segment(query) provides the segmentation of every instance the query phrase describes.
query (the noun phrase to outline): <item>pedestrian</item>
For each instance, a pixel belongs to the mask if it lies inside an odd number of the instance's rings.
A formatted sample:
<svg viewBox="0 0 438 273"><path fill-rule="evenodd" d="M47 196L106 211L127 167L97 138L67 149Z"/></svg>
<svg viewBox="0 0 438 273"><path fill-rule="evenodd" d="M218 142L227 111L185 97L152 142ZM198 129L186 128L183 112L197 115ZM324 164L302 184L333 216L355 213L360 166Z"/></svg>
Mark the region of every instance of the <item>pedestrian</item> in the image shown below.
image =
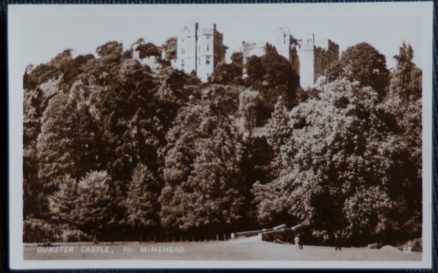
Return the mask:
<svg viewBox="0 0 438 273"><path fill-rule="evenodd" d="M299 243L299 249L303 250L303 240L304 239L300 238Z"/></svg>
<svg viewBox="0 0 438 273"><path fill-rule="evenodd" d="M339 251L343 250L341 249L340 236L336 233L334 237L335 237L335 251L339 250Z"/></svg>
<svg viewBox="0 0 438 273"><path fill-rule="evenodd" d="M296 236L294 238L294 242L297 250L301 249L300 248L300 239L298 234L296 234Z"/></svg>

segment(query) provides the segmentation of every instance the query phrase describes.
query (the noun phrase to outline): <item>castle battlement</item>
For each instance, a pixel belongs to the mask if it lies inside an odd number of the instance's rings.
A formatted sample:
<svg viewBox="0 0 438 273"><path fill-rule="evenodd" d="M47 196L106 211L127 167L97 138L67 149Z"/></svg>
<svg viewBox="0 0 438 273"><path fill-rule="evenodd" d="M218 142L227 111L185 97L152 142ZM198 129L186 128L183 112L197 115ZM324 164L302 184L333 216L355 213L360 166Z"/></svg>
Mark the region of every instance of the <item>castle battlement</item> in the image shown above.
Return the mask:
<svg viewBox="0 0 438 273"><path fill-rule="evenodd" d="M292 66L300 76L300 83L301 87L306 88L311 87L319 77L323 75L327 66L331 63L339 59L339 45L330 39L316 39L315 33L308 33L304 38L294 37L289 29L284 27L278 27L276 30L277 35L274 45L278 53L290 61ZM193 22L183 27L178 33L177 38L177 50L176 59L171 60L171 65L188 73L195 73L202 81L206 82L218 63L225 61L225 53L227 48L223 43L223 34L217 30L216 23L209 27L200 28L198 22ZM247 59L254 55L259 57L265 54L267 42L251 42L243 41L241 49L244 65Z"/></svg>

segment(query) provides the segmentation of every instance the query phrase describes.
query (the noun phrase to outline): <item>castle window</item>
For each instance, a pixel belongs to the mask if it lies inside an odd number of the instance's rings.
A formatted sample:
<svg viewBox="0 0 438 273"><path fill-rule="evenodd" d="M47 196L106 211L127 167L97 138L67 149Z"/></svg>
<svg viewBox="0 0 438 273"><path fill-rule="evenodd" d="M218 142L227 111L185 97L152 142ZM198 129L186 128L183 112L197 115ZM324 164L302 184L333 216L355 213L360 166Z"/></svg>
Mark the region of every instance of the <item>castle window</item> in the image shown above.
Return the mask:
<svg viewBox="0 0 438 273"><path fill-rule="evenodd" d="M209 51L209 45L207 44L206 50Z"/></svg>
<svg viewBox="0 0 438 273"><path fill-rule="evenodd" d="M206 56L206 64L210 64L210 56Z"/></svg>
<svg viewBox="0 0 438 273"><path fill-rule="evenodd" d="M181 60L181 67L185 68L184 67L184 60Z"/></svg>

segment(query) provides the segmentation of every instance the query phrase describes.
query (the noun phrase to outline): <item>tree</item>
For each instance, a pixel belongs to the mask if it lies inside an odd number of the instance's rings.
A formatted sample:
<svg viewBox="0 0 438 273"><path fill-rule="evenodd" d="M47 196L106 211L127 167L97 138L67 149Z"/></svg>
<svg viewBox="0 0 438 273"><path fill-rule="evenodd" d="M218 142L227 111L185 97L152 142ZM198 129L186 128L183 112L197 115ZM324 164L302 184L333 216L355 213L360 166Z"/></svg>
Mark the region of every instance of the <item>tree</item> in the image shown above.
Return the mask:
<svg viewBox="0 0 438 273"><path fill-rule="evenodd" d="M280 166L283 162L281 159L281 150L284 145L288 142L288 138L290 137L292 128L289 127L289 113L283 101L283 99L280 95L274 107L271 117L267 126L268 130L268 137L267 139L273 150L275 156L272 165L273 170L280 170L280 168L286 166Z"/></svg>
<svg viewBox="0 0 438 273"><path fill-rule="evenodd" d="M68 217L72 218L72 223L83 231L87 233L95 235L99 239L104 239L105 237L118 222L114 213L116 204L115 203L117 192L113 181L106 171L90 171L81 179L77 185L77 196L75 209L70 212L72 214Z"/></svg>
<svg viewBox="0 0 438 273"><path fill-rule="evenodd" d="M66 223L76 225L76 216L79 205L78 202L79 197L78 194L78 184L77 180L73 178L68 174L58 177L56 183L58 186L56 191L48 198L50 205L51 220L55 222Z"/></svg>
<svg viewBox="0 0 438 273"><path fill-rule="evenodd" d="M118 185L110 179L106 171L90 171L84 177L79 180L74 179L69 175L60 176L57 179L58 188L49 198L51 218L50 221L56 224L67 224L95 237L100 240L107 238L114 240L117 238L114 233L120 225L118 217L118 198L120 194Z"/></svg>
<svg viewBox="0 0 438 273"><path fill-rule="evenodd" d="M141 59L152 56L160 57L161 55L160 49L155 45L151 43L144 43L142 44L141 44L134 49L137 51L139 51L139 56Z"/></svg>
<svg viewBox="0 0 438 273"><path fill-rule="evenodd" d="M158 200L161 190L161 185L159 179L156 178L152 172L150 172L146 165L140 163L133 171L132 178L129 185L126 201L127 213L127 224L132 227L135 231L142 232L142 229L155 228L159 225L159 220L158 216L159 206Z"/></svg>
<svg viewBox="0 0 438 273"><path fill-rule="evenodd" d="M400 109L400 113L404 112L403 110L412 102L421 98L422 90L422 82L421 84L422 75L421 70L414 65L413 60L413 49L409 44L403 43L401 47L398 55L394 56L397 62L396 68L392 74L390 80L388 99L399 100L399 104L398 106L404 108L404 109Z"/></svg>
<svg viewBox="0 0 438 273"><path fill-rule="evenodd" d="M165 53L165 59L167 60L171 60L176 58L177 50L177 41L176 37L170 37L172 38L167 39L165 43L162 46L163 50Z"/></svg>
<svg viewBox="0 0 438 273"><path fill-rule="evenodd" d="M171 125L181 106L186 101L191 92L185 89L185 85L192 83L191 78L180 72L176 71L170 67L161 67L155 74L132 59L121 59L118 63L106 66L102 57L97 66L101 69L94 88L98 91L93 93L90 100L97 119L102 128L102 141L104 149L101 157L104 167L115 181L130 181L133 169L140 163L146 164L148 168L156 177L160 178L159 169L162 164L163 157L160 151L165 144L165 134Z"/></svg>
<svg viewBox="0 0 438 273"><path fill-rule="evenodd" d="M44 190L47 192L53 192L57 187L55 182L57 177L67 174L75 175L75 163L74 139L73 137L74 133L73 126L74 122L72 113L76 113L73 105L66 94L59 93L51 99L47 108L43 115L42 120L41 133L38 139L37 148L37 154L39 165L38 179L44 182Z"/></svg>
<svg viewBox="0 0 438 273"><path fill-rule="evenodd" d="M65 221L86 230L84 222L91 221L87 216L79 215L86 210L77 206L71 207L72 202L67 197L77 196L75 192L69 192L67 188L85 179L98 179L99 175L91 177L91 173L104 173L108 177L111 217L106 224L88 232L98 234L101 238L111 233L115 236L125 234L129 227L128 223L126 201L130 200L137 205L134 201L136 191L142 177L147 180L153 177L153 182L159 186L155 193L158 197L163 182L164 148L166 144L166 135L180 109L188 100L194 89L199 82L170 67L161 67L156 73L141 65L129 56L129 51L124 52L121 43L110 42L96 48L98 59L90 54L72 58L69 50L63 52L46 64L27 68L23 80L25 87L24 110L24 216L43 218L48 221ZM54 199L59 199L64 211L54 205ZM144 171L134 171L137 166L143 166ZM135 229L141 223L130 221ZM140 213L141 209L136 210L129 210L133 214ZM158 217L149 215L155 221L158 226ZM99 191L99 188L90 187L90 191ZM156 200L154 208L156 215L158 204ZM70 218L69 212L76 218Z"/></svg>
<svg viewBox="0 0 438 273"><path fill-rule="evenodd" d="M292 66L289 60L279 54L273 45L266 44L266 53L262 57L262 61L265 71L264 79L268 82L271 87L277 87L284 85L286 88L285 98L291 99L294 98L294 92L298 86L298 76L297 72L293 70Z"/></svg>
<svg viewBox="0 0 438 273"><path fill-rule="evenodd" d="M153 73L146 68L131 59L122 59L110 66L103 63L98 59L99 74L87 87L91 92L89 99L93 115L100 125L100 139L99 144L102 148L98 158L101 163L100 169L105 169L118 187L113 214L115 220L112 232L124 233L128 230L138 234L141 225L126 216L135 212L127 210L126 201L130 194L134 170L140 164L145 166L160 186L163 182L162 172L164 156L162 151L166 143L165 135L182 105L187 101L191 91L184 88L192 79L170 67L162 67L157 73Z"/></svg>
<svg viewBox="0 0 438 273"><path fill-rule="evenodd" d="M259 195L255 195L252 189L255 184L265 184L272 180L271 169L271 162L274 156L273 153L272 148L268 143L265 136L251 135L243 140L243 152L239 167L242 179L242 184L244 187L243 193L245 198L245 219L243 228L250 229L255 227L259 227L262 223L257 219L257 205L262 200L255 200L255 196L261 196Z"/></svg>
<svg viewBox="0 0 438 273"><path fill-rule="evenodd" d="M36 144L38 135L40 132L40 125L42 93L41 90L24 90L24 103L23 132L23 211L24 217L30 217L39 216L43 212L48 210L43 208L45 203L42 193L43 193L43 186L38 179L38 165Z"/></svg>
<svg viewBox="0 0 438 273"><path fill-rule="evenodd" d="M331 81L342 78L346 78L352 81L359 81L364 86L370 86L382 96L386 93L385 89L388 87L389 72L386 66L386 61L384 56L368 43L363 42L348 48L342 55L339 61L333 63L328 66L325 73L327 77L327 79Z"/></svg>
<svg viewBox="0 0 438 273"><path fill-rule="evenodd" d="M404 233L399 236L407 239L421 236L421 223L422 177L422 120L421 116L422 94L422 75L421 71L413 62L413 52L412 48L409 44L403 43L401 47L398 55L394 56L397 62L396 68L391 75L388 93L380 108L381 114L385 121L397 135L397 138L393 138L392 145L385 148L392 156L392 160L397 164L389 170L395 178L387 183L388 194L397 201L396 205L398 209L396 218L398 233Z"/></svg>
<svg viewBox="0 0 438 273"><path fill-rule="evenodd" d="M123 51L123 46L121 43L114 41L110 41L101 46L97 47L96 51L99 56L102 57L109 55L116 54L121 54Z"/></svg>
<svg viewBox="0 0 438 273"><path fill-rule="evenodd" d="M51 58L50 62L47 64L55 68L60 70L65 66L69 64L72 60L72 53L71 55L72 50L71 49L67 49L60 53L52 59Z"/></svg>
<svg viewBox="0 0 438 273"><path fill-rule="evenodd" d="M245 66L247 75L248 75L248 79L251 81L262 81L265 73L263 64L261 58L258 57L254 55L250 57L249 57L247 61Z"/></svg>
<svg viewBox="0 0 438 273"><path fill-rule="evenodd" d="M199 102L193 102L182 109L174 123L174 127L168 132L164 173L165 186L160 196L161 208L160 216L162 225L166 228L185 230L199 229L205 232L206 229L221 230L234 226L242 219L244 202L238 168L240 157L238 137L237 132L227 114L220 110L214 98L205 98Z"/></svg>
<svg viewBox="0 0 438 273"><path fill-rule="evenodd" d="M114 180L129 181L133 168L140 162L148 162L148 166L154 173L157 169L157 150L164 135L162 122L156 115L159 105L154 97L156 86L150 73L138 63L127 60L111 67L104 82L100 83L102 91L94 94L92 98L95 114L102 128L102 139L104 150L101 156L104 166Z"/></svg>
<svg viewBox="0 0 438 273"><path fill-rule="evenodd" d="M287 222L294 223L309 221L312 226L313 234L323 240L333 233L340 231L352 243L364 243L377 237L376 229L381 234L389 234L393 226L389 224L394 215L393 203L397 198L390 194L387 187L388 183L397 179L393 168L399 169L405 157L400 157L400 152L404 153L399 146L394 147L395 136L380 117L378 104L379 96L372 88L362 86L344 79L331 82L325 82L318 86L319 96L311 98L291 110L286 128L284 121L279 123L279 128L271 128L272 140L279 139L280 146L276 148L279 153L279 171L276 179L266 184L255 183L253 190L258 202L258 218L263 223ZM366 225L362 226L355 224L359 221L367 221ZM276 138L277 132L285 132L287 136L280 134L281 138ZM363 203L364 198L373 198L367 203ZM371 205L376 206L376 211L372 211ZM275 120L284 120L284 113L281 117ZM368 190L374 194L367 194Z"/></svg>
<svg viewBox="0 0 438 273"><path fill-rule="evenodd" d="M243 67L243 56L242 52L234 52L231 56L230 58L232 62L232 64L234 64L240 68L241 70Z"/></svg>
<svg viewBox="0 0 438 273"><path fill-rule="evenodd" d="M219 63L216 67L212 75L210 76L209 81L213 83L227 84L238 83L242 76L242 68L237 65L233 63L229 64L225 63Z"/></svg>
<svg viewBox="0 0 438 273"><path fill-rule="evenodd" d="M69 97L75 109L71 116L73 117L72 132L71 137L73 138L72 147L74 151L73 155L74 155L73 159L76 164L75 167L75 172L71 174L78 179L91 170L95 170L103 168L99 156L102 150L101 139L101 132L99 126L90 109L89 102L90 91L88 86L84 84L81 80L76 80L69 91Z"/></svg>
<svg viewBox="0 0 438 273"><path fill-rule="evenodd" d="M268 114L264 116L265 121L270 117L269 113L273 112L274 105L280 95L282 96L287 107L290 108L296 104L297 90L299 83L299 77L297 73L293 68L289 60L279 54L275 48L271 44L266 44L265 53L262 57L252 56L246 61L246 69L248 77L248 81L253 88L261 92L263 96L264 107L262 107Z"/></svg>
<svg viewBox="0 0 438 273"><path fill-rule="evenodd" d="M231 56L231 63L219 62L216 66L214 72L209 79L211 83L230 84L243 84L242 78L243 70L243 56L241 52L234 52Z"/></svg>
<svg viewBox="0 0 438 273"><path fill-rule="evenodd" d="M111 66L117 63L120 63L123 57L123 46L121 43L114 41L110 41L96 48L96 52L100 58L100 61L101 65L107 66Z"/></svg>
<svg viewBox="0 0 438 273"><path fill-rule="evenodd" d="M388 232L388 228L393 225L392 220L387 216L393 214L396 208L395 203L386 193L384 189L379 186L372 186L370 187L359 187L352 196L346 199L344 205L344 209L347 225L345 233L350 237L355 239L359 243L361 243L373 240L381 244L386 243L383 241L392 235Z"/></svg>
<svg viewBox="0 0 438 273"><path fill-rule="evenodd" d="M69 174L75 178L80 178L88 171L97 167L97 158L98 152L95 148L97 134L95 125L91 117L86 104L78 100L74 95L75 89L80 88L79 84L72 87L72 96L60 92L51 99L42 117L41 133L38 139L37 146L37 154L39 165L38 179L44 182L45 191L49 193L57 188L55 181L57 177Z"/></svg>
<svg viewBox="0 0 438 273"><path fill-rule="evenodd" d="M71 57L71 50L66 50L53 58L50 62L36 66L28 66L23 77L24 91L24 108L23 133L24 155L23 159L24 199L24 216L47 218L48 209L47 196L54 188L49 186L50 182L38 179L40 161L38 159L38 137L42 134L41 130L43 123L43 116L52 98L57 96L58 93L68 93L71 85L71 75L77 75L79 70L81 55L74 59ZM85 122L80 124L85 125L89 123ZM52 129L56 130L53 126Z"/></svg>

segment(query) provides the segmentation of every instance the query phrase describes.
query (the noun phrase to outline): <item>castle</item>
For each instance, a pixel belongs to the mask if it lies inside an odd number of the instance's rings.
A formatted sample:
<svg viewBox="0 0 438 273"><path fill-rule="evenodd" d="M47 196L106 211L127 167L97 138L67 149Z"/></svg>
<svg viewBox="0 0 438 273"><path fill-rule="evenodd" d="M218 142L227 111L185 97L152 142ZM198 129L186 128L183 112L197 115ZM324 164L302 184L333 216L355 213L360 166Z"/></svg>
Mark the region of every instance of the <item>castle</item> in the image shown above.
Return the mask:
<svg viewBox="0 0 438 273"><path fill-rule="evenodd" d="M293 68L300 76L300 84L302 88L308 88L312 86L319 77L323 75L326 68L329 64L339 59L339 45L328 39L320 40L316 40L314 34L309 34L304 40L295 38L287 29L281 27L277 29L276 42L272 45L274 45L278 53L290 61ZM244 64L247 59L254 55L259 57L265 54L266 47L266 43L244 42L243 40L242 45L242 49Z"/></svg>
<svg viewBox="0 0 438 273"><path fill-rule="evenodd" d="M227 48L223 43L223 34L218 31L215 24L210 28L200 29L198 23L195 22L183 27L177 36L177 51L176 58L171 60L171 64L174 68L182 70L189 74L194 73L204 82L208 82L208 77L213 73L217 64L221 62L225 62L225 55ZM311 87L321 75L323 75L326 68L329 64L339 59L339 45L329 39L321 40L316 40L314 34L310 34L304 39L298 39L293 36L288 29L280 27L277 30L276 40L274 45L278 53L290 61L292 66L300 76L300 83L301 87L306 88ZM261 56L265 54L266 47L266 43L248 42L243 41L241 50L243 57L244 65L248 58L254 55Z"/></svg>
<svg viewBox="0 0 438 273"><path fill-rule="evenodd" d="M212 74L216 65L220 62L224 62L227 47L223 45L223 37L222 33L218 32L214 23L212 28L206 28L200 29L198 23L191 23L180 31L177 36L177 58L171 61L172 66L189 74L194 73L204 82L208 81L208 77Z"/></svg>
<svg viewBox="0 0 438 273"><path fill-rule="evenodd" d="M292 56L290 60L295 70L300 76L300 85L304 88L312 86L320 76L324 75L325 70L329 64L338 60L339 58L339 45L328 39L316 40L314 34L308 34L305 40L293 40L297 42L292 46L291 51Z"/></svg>

